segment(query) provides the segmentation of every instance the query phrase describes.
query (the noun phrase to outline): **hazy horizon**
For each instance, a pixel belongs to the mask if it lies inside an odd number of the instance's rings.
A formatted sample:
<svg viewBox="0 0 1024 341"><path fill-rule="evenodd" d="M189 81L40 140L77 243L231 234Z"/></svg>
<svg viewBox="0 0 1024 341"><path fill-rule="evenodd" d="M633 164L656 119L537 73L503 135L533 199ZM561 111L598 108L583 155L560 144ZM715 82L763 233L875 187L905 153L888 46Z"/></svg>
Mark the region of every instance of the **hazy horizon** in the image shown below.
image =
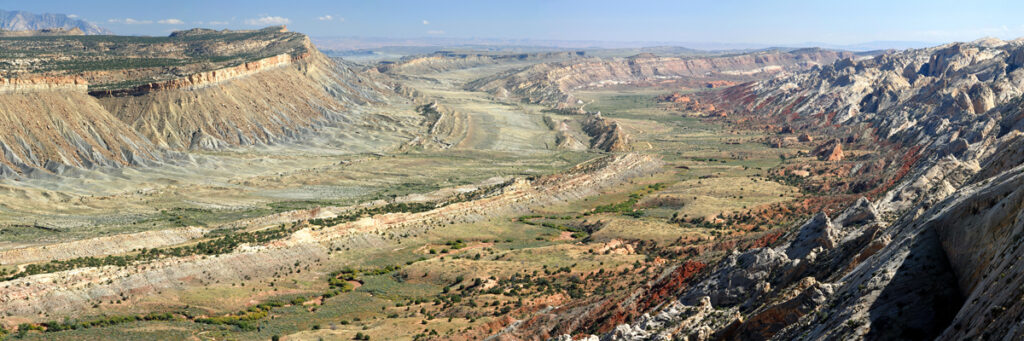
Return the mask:
<svg viewBox="0 0 1024 341"><path fill-rule="evenodd" d="M427 3L414 1L340 2L318 0L281 3L265 1L221 1L215 3L189 0L173 3L144 3L121 1L79 2L61 0L55 1L21 2L0 1L0 9L38 13L57 13L92 22L118 34L163 36L177 30L199 27L218 29L252 29L275 25L288 25L290 29L319 38L357 38L362 40L463 41L592 42L601 47L626 46L735 46L741 48L776 46L806 46L845 47L861 45L889 45L893 48L925 46L990 37L1013 39L1024 35L1024 25L1017 22L1013 14L1024 10L1024 4L1007 1L985 1L967 5L952 1L912 1L899 3L872 1L835 5L803 1L768 3L746 1L727 3L641 1L625 4L607 1L585 2L578 1L494 3L462 2Z"/></svg>

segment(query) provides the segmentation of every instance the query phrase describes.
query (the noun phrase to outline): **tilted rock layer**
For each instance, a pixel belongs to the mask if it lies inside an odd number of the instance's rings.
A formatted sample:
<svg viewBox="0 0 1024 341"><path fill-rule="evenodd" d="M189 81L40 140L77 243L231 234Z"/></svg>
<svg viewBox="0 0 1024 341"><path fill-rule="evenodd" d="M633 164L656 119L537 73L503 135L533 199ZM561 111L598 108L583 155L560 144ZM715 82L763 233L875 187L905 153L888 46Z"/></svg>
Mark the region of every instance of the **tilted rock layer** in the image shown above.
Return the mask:
<svg viewBox="0 0 1024 341"><path fill-rule="evenodd" d="M870 200L862 199L834 218L819 214L783 238L781 244L731 255L676 299L685 307L701 307L705 298L717 309L732 309L743 314L725 327L718 320L705 320L701 325L712 329L711 337L725 339L827 340L832 339L1019 339L1024 337L1024 269L1020 268L1024 239L1022 196L1024 129L1024 42L987 40L896 52L856 61L848 59L791 76L733 87L713 96L732 111L763 122L831 133L849 133L875 140L875 153L904 155L901 176ZM829 162L866 163L855 167L879 170L870 157L857 160L842 159L839 140L826 141L818 157ZM667 328L651 329L648 320L639 320L619 329L641 337ZM621 334L611 334L606 339L622 339ZM673 306L672 312L691 311Z"/></svg>
<svg viewBox="0 0 1024 341"><path fill-rule="evenodd" d="M571 94L572 90L613 85L648 83L684 79L710 79L708 74L715 74L719 78L732 76L738 79L749 80L751 75L776 73L781 71L806 69L814 65L830 63L836 59L853 56L849 53L813 49L786 52L771 51L725 56L679 58L673 57L660 57L644 54L627 58L607 59L592 58L562 62L537 64L523 69L513 70L469 83L467 89L494 93L498 89L504 89L516 96L535 102L566 106L576 105L576 100Z"/></svg>

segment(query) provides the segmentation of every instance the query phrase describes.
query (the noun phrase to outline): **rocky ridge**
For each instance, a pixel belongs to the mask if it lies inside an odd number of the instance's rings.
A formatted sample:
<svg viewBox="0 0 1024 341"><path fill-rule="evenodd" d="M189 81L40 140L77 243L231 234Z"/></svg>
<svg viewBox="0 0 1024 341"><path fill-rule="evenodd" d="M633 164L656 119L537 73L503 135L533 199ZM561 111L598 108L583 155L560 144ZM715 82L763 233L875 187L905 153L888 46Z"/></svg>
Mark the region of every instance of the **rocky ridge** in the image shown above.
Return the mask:
<svg viewBox="0 0 1024 341"><path fill-rule="evenodd" d="M578 101L570 92L580 89L617 85L668 82L677 82L683 80L692 80L702 84L710 80L749 80L760 75L773 74L783 71L803 70L815 65L832 63L835 59L851 57L850 53L813 49L786 51L765 51L745 54L687 58L659 57L648 54L643 54L627 58L615 58L611 59L589 58L564 62L542 63L519 69L512 70L468 83L466 89L494 93L503 90L531 102L548 104L559 107L579 107Z"/></svg>
<svg viewBox="0 0 1024 341"><path fill-rule="evenodd" d="M711 318L700 322L714 332L690 338L809 340L860 338L875 339L1015 339L1024 337L1021 327L1024 272L1017 265L1024 254L1020 247L1024 234L1020 221L1021 137L1024 44L989 39L924 49L894 52L859 61L846 59L787 77L737 86L717 95L718 103L756 123L786 124L801 130L853 135L876 141L877 155L902 155L902 163L888 167L904 169L891 183L876 184L883 190L870 199L862 199L834 218L819 213L773 246L734 254L676 297L685 307L698 307L707 299L714 307L741 313L726 324ZM602 339L645 339L663 329L650 328L643 318L618 329L629 333L607 334ZM678 310L660 310L675 322L686 317ZM829 157L839 148L836 140L830 148ZM868 158L859 161L869 165L878 159Z"/></svg>
<svg viewBox="0 0 1024 341"><path fill-rule="evenodd" d="M446 224L477 221L501 214L528 212L531 207L565 202L596 194L601 190L639 176L644 176L660 171L663 162L651 156L635 154L623 154L601 158L579 165L564 173L539 178L534 180L518 179L508 182L493 194L476 200L456 203L425 212L383 214L323 228L306 227L281 240L265 245L249 245L227 254L208 257L194 256L165 258L125 267L92 267L30 276L8 281L0 291L0 307L6 312L21 316L33 316L44 311L53 314L69 314L80 313L95 301L119 299L132 301L159 290L174 288L180 289L210 281L235 281L244 278L255 280L267 279L276 272L287 271L296 261L309 262L327 257L327 251L342 247L380 247L391 244L399 235L417 233ZM316 209L290 213L286 216L301 220L330 217L330 213Z"/></svg>

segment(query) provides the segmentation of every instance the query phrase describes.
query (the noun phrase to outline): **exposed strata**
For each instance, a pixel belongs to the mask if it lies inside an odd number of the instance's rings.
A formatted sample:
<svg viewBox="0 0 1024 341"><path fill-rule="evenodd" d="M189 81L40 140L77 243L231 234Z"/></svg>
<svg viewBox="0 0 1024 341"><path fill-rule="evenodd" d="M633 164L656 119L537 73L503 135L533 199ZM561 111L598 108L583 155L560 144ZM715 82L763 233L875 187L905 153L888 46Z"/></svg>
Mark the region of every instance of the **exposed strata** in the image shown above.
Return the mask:
<svg viewBox="0 0 1024 341"><path fill-rule="evenodd" d="M602 117L600 113L588 113L586 117L581 121L582 129L591 137L590 146L591 148L609 152L619 152L628 150L628 136L617 122Z"/></svg>
<svg viewBox="0 0 1024 341"><path fill-rule="evenodd" d="M1021 132L1024 47L1020 41L1005 42L991 39L925 49L894 52L861 61L843 60L793 76L737 86L718 95L720 102L752 125L785 125L793 130L845 134L872 141L874 156L858 159L856 169L893 173L893 177L877 186L873 201L862 199L834 218L818 214L773 246L737 253L716 266L714 271L677 296L685 307L697 307L706 296L716 309L734 309L743 315L725 326L719 321L705 318L702 324L712 330L711 338L736 339L818 340L859 338L876 339L1017 339L1024 336L1019 323L1024 315L1021 287L1024 282L1019 266L1024 228L1016 218L1021 214ZM823 160L835 159L841 142L829 140L820 151ZM658 330L646 328L643 319L622 328L639 337Z"/></svg>
<svg viewBox="0 0 1024 341"><path fill-rule="evenodd" d="M209 257L193 256L161 259L146 263L119 267L86 268L29 276L6 282L0 290L0 309L16 316L35 316L44 311L52 315L82 314L95 301L117 299L133 300L150 293L170 288L185 288L205 282L238 280L248 278L256 280L267 279L276 272L287 271L296 261L309 262L327 257L328 251L340 247L378 247L388 244L402 234L414 234L446 224L477 221L503 214L528 212L531 207L565 202L596 194L601 190L639 176L661 171L662 161L651 156L635 154L624 154L597 159L577 166L565 173L542 177L534 180L518 179L510 182L490 196L471 201L455 203L426 212L385 214L324 228L303 228L285 239L268 244L247 246L228 254ZM305 210L286 215L303 219L323 215L321 210Z"/></svg>
<svg viewBox="0 0 1024 341"><path fill-rule="evenodd" d="M6 265L42 262L53 260L64 260L81 257L91 257L125 253L138 249L163 247L180 244L203 237L209 230L201 227L187 227L183 228L170 229L109 236L41 246L16 249L0 252L0 265Z"/></svg>
<svg viewBox="0 0 1024 341"><path fill-rule="evenodd" d="M139 96L156 91L182 89L187 90L193 90L211 86L233 79L253 74L261 71L292 64L294 60L290 54L281 54L250 62L246 62L240 65L221 69L196 73L181 78L160 82L152 83L124 89L91 91L90 95L99 98L114 96ZM307 58L309 54L305 54L295 57L295 61Z"/></svg>
<svg viewBox="0 0 1024 341"><path fill-rule="evenodd" d="M0 78L0 94L11 93L26 93L44 91L61 91L84 92L88 90L88 83L85 79L78 77L59 76L57 77L42 77L20 78Z"/></svg>
<svg viewBox="0 0 1024 341"><path fill-rule="evenodd" d="M820 161L840 161L843 159L844 155L842 148L842 143L837 139L833 139L820 145L814 149L811 153L816 156ZM801 142L810 142L809 139L797 139Z"/></svg>
<svg viewBox="0 0 1024 341"><path fill-rule="evenodd" d="M342 114L358 106L383 100L383 93L391 86L320 54L305 36L277 27L256 31L226 31L196 30L176 33L167 38L113 40L118 49L97 51L97 46L72 36L48 37L25 40L0 40L0 45L9 50L3 62L10 67L2 72L16 76L0 80L0 105L8 115L0 119L0 126L9 127L0 134L0 176L18 176L37 170L59 173L66 167L126 166L161 161L164 150L215 149L292 140L327 124L341 124L352 121ZM133 68L105 67L94 68L90 64L153 63L136 60L158 60L166 66L142 66ZM72 64L58 68L43 63L47 58ZM76 66L77 60L86 66Z"/></svg>
<svg viewBox="0 0 1024 341"><path fill-rule="evenodd" d="M0 177L13 177L41 170L58 173L68 166L85 167L141 165L160 158L150 141L112 115L85 92L85 85L71 79L57 79L55 83L48 79L37 81L21 81L5 82L6 91L0 92Z"/></svg>
<svg viewBox="0 0 1024 341"><path fill-rule="evenodd" d="M556 126L552 129L556 130L556 148L562 150L586 150L588 147L584 144L572 133L572 129L570 128L568 119L556 123L552 120L551 123ZM545 116L546 121L551 120L549 116Z"/></svg>
<svg viewBox="0 0 1024 341"><path fill-rule="evenodd" d="M648 54L643 54L627 58L606 59L592 58L575 61L535 64L526 68L513 70L471 82L465 87L471 90L492 92L498 89L505 89L515 96L532 102L549 104L561 107L579 106L578 100L570 94L573 90L614 85L650 83L691 79L700 82L727 80L733 78L740 80L749 80L760 75L777 73L782 71L807 69L814 65L827 64L837 59L851 57L849 53L815 49L789 51L767 51L746 54L688 58L658 57Z"/></svg>

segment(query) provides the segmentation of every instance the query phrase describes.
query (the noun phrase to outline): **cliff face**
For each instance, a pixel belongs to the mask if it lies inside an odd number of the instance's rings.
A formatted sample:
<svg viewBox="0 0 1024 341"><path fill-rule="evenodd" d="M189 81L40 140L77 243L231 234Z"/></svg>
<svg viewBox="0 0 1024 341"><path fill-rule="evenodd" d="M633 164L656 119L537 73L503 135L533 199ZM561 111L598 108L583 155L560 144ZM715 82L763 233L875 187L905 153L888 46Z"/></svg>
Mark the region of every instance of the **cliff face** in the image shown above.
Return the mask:
<svg viewBox="0 0 1024 341"><path fill-rule="evenodd" d="M737 55L706 57L680 58L640 55L628 58L603 59L593 58L576 61L537 64L523 69L513 70L469 83L467 89L494 93L503 88L516 96L535 102L566 106L576 105L576 100L571 94L571 90L612 85L658 82L669 80L734 78L740 80L749 80L761 75L808 68L814 65L827 64L837 59L851 57L849 53L821 50L799 50L790 52L761 52Z"/></svg>
<svg viewBox="0 0 1024 341"><path fill-rule="evenodd" d="M313 47L307 37L276 28L257 31L227 32L196 30L177 33L167 38L105 37L35 37L30 39L0 40L0 45L10 48L4 60L8 67L3 73L14 76L0 80L0 125L9 128L0 131L1 163L0 173L6 177L40 168L58 173L63 167L123 166L161 160L161 150L212 149L274 142L296 138L323 125L344 121L344 113L359 105L383 100L387 86L323 55Z"/></svg>
<svg viewBox="0 0 1024 341"><path fill-rule="evenodd" d="M675 298L686 307L698 306L704 296L714 305L743 315L728 322L705 320L697 328L726 339L949 339L1020 339L1024 277L1018 262L1023 256L1024 225L1020 224L1024 154L1022 148L1024 70L1020 57L1024 48L1020 41L984 40L887 54L863 61L843 60L792 76L737 86L716 95L719 103L746 120L834 134L853 133L852 141L867 140L876 156L842 161L855 164L856 169L897 170L891 182L877 184L871 200L863 199L834 217L821 214L805 222L775 246L736 253ZM673 330L633 322L606 336L611 340L644 337ZM684 310L655 312L662 320L681 321L688 317ZM898 161L875 166L886 155L896 155Z"/></svg>
<svg viewBox="0 0 1024 341"><path fill-rule="evenodd" d="M356 82L372 83L317 53L294 57L282 55L267 58L230 68L205 72L166 82L149 84L134 88L116 91L93 92L105 108L161 147L176 149L212 149L275 142L295 138L310 130L341 118L343 112L357 105L379 100L381 93L376 89ZM339 82L343 78L349 78L352 83Z"/></svg>
<svg viewBox="0 0 1024 341"><path fill-rule="evenodd" d="M137 165L157 158L150 142L112 115L87 94L84 80L72 77L8 79L0 80L0 176L6 177L41 169L60 173L65 166L89 167Z"/></svg>

